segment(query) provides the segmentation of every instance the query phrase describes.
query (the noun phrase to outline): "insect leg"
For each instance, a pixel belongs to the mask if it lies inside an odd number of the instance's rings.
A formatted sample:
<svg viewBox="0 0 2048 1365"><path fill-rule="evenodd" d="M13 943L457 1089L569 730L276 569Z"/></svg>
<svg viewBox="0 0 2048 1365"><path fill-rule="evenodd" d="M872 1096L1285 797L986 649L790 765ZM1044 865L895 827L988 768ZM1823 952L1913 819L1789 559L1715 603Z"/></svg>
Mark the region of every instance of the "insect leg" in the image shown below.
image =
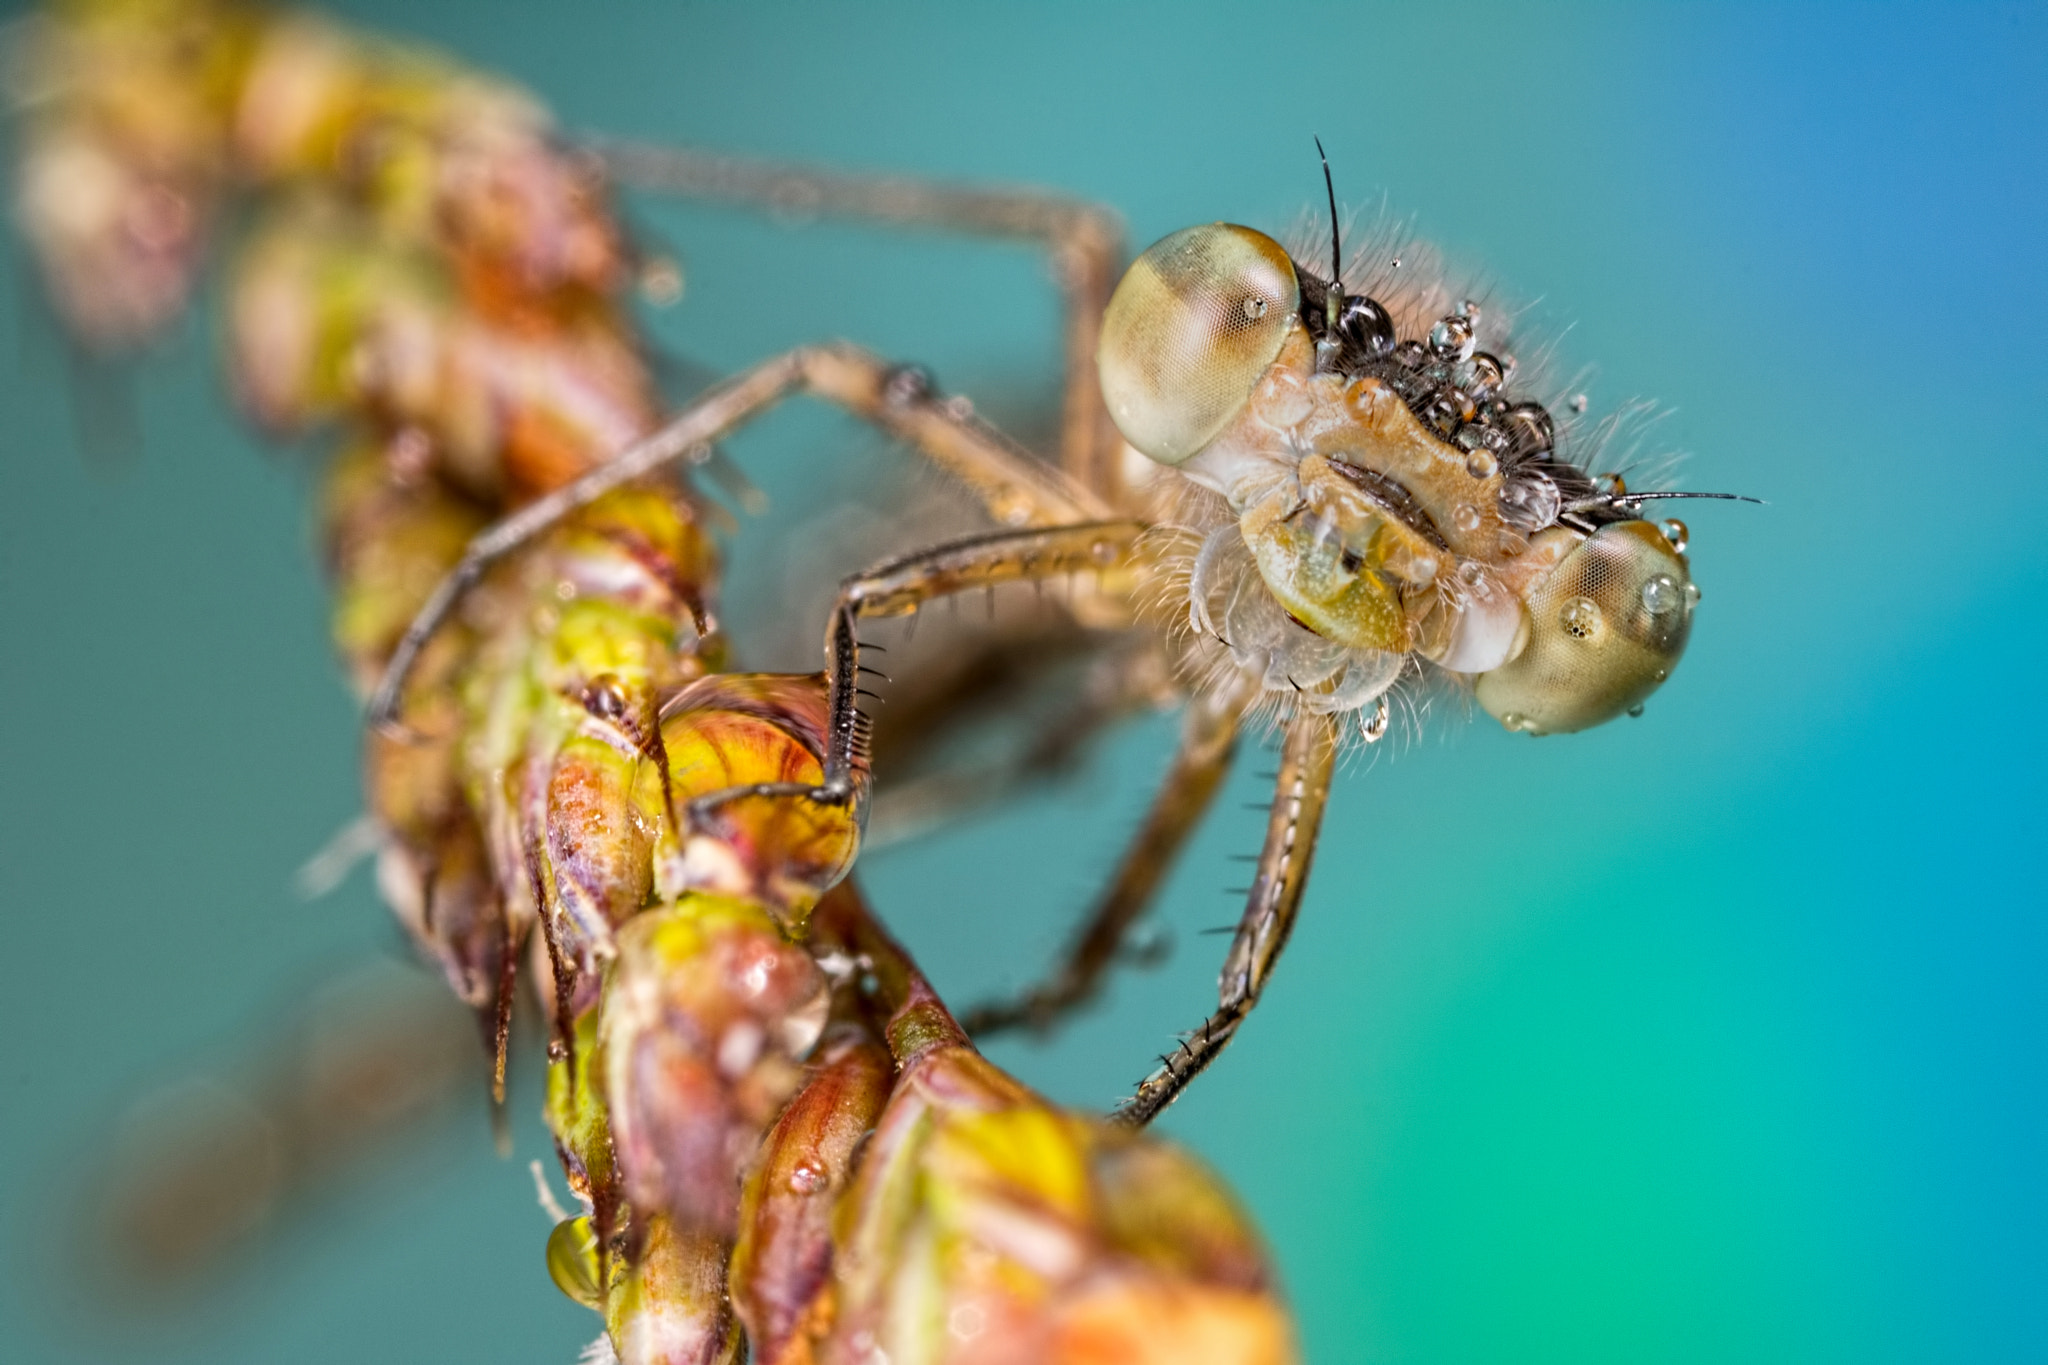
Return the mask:
<svg viewBox="0 0 2048 1365"><path fill-rule="evenodd" d="M1130 928L1149 905L1167 871L1210 804L1231 761L1246 699L1231 693L1212 693L1197 697L1186 713L1176 757L1141 827L1123 857L1112 880L1070 944L1061 963L1047 978L1011 999L988 1002L965 1013L962 1026L977 1036L1025 1026L1042 1031L1098 993L1107 970L1115 963Z"/></svg>
<svg viewBox="0 0 2048 1365"><path fill-rule="evenodd" d="M1293 926L1298 911L1326 801L1337 748L1339 721L1330 715L1303 712L1290 721L1282 748L1273 802L1255 879L1219 980L1219 1008L1175 1048L1119 1108L1116 1117L1135 1127L1149 1123L1225 1048L1257 1002Z"/></svg>
<svg viewBox="0 0 2048 1365"><path fill-rule="evenodd" d="M912 615L920 606L952 595L1008 583L1058 577L1079 572L1112 570L1124 565L1147 526L1139 521L1112 521L1053 528L988 533L951 542L889 561L844 581L828 625L825 644L829 685L825 752L819 785L780 783L739 786L707 794L690 803L690 826L701 829L703 818L722 804L748 797L800 797L831 805L857 804L865 790L867 725L855 704L859 689L858 621L864 617Z"/></svg>
<svg viewBox="0 0 2048 1365"><path fill-rule="evenodd" d="M1117 456L1121 444L1100 397L1096 355L1102 315L1125 261L1123 223L1106 207L1049 191L1024 188L973 188L907 176L854 174L722 155L691 148L599 139L587 143L614 182L641 190L819 217L843 218L1040 244L1049 251L1064 310L1064 387L1060 464L1069 476L1113 505L1121 494Z"/></svg>
<svg viewBox="0 0 2048 1365"><path fill-rule="evenodd" d="M837 344L815 348L806 354L804 383L819 397L836 404L888 431L967 486L998 523L1010 526L1045 526L1104 519L1112 515L1113 504L1055 470L961 407L934 394L920 372L887 363L853 346Z"/></svg>
<svg viewBox="0 0 2048 1365"><path fill-rule="evenodd" d="M396 721L405 682L425 645L492 566L525 547L571 514L619 488L699 451L803 389L905 440L969 485L1001 520L1037 525L1094 520L1106 515L1098 499L1016 449L990 427L899 381L909 372L848 344L794 349L760 364L688 405L665 426L582 477L533 502L477 536L454 569L436 587L395 648L365 710L367 721L382 730L403 733Z"/></svg>

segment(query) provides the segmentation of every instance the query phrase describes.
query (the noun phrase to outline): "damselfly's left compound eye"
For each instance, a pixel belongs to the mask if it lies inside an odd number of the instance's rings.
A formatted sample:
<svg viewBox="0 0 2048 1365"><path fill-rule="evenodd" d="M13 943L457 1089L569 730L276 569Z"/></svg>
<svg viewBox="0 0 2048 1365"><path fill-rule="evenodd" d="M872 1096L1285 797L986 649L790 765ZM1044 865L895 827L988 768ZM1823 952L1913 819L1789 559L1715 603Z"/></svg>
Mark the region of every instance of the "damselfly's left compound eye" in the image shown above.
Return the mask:
<svg viewBox="0 0 2048 1365"><path fill-rule="evenodd" d="M1156 462L1174 467L1185 462L1217 435L1244 406L1258 380L1272 364L1297 316L1300 290L1290 258L1275 240L1246 227L1220 223L1180 230L1152 246L1128 269L1105 312L1098 361L1104 397L1117 426L1131 445Z"/></svg>
<svg viewBox="0 0 2048 1365"><path fill-rule="evenodd" d="M1604 526L1565 556L1527 599L1530 631L1527 646L1511 661L1477 678L1477 701L1508 728L1539 735L1588 729L1637 706L1668 677L1686 646L1698 591L1691 582L1686 561L1655 525L1634 519Z"/></svg>

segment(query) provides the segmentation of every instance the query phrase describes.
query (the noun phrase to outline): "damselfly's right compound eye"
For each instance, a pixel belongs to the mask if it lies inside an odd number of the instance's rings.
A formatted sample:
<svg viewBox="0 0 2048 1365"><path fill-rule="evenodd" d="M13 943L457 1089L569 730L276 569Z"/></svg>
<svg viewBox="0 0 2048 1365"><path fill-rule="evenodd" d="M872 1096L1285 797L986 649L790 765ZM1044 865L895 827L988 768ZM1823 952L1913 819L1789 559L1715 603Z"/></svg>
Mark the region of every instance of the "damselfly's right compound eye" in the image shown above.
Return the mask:
<svg viewBox="0 0 2048 1365"><path fill-rule="evenodd" d="M1605 525L1566 555L1528 597L1530 637L1520 655L1477 678L1476 700L1507 728L1540 735L1588 729L1636 707L1670 675L1686 645L1699 592L1690 579L1687 563L1668 537L1647 521L1633 520Z"/></svg>
<svg viewBox="0 0 2048 1365"><path fill-rule="evenodd" d="M1104 316L1098 362L1104 398L1118 427L1132 446L1157 463L1177 467L1202 449L1242 410L1257 382L1274 361L1297 316L1300 289L1290 257L1276 241L1247 227L1219 223L1185 229L1160 240L1135 261L1115 291Z"/></svg>

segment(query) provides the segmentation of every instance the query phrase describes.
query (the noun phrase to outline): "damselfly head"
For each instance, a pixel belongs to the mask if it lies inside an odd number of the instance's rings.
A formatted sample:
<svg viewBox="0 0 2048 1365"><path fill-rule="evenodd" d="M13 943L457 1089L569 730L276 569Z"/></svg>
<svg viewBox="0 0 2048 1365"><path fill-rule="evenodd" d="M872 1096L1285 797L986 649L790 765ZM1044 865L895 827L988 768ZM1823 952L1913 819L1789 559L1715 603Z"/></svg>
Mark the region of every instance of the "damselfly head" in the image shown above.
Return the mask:
<svg viewBox="0 0 2048 1365"><path fill-rule="evenodd" d="M1180 231L1155 244L1130 268L1107 309L1098 360L1104 395L1117 426L1137 451L1225 497L1247 556L1207 555L1190 577L1197 620L1273 686L1305 687L1303 661L1339 649L1364 660L1387 654L1417 656L1476 684L1479 703L1511 730L1540 734L1582 729L1635 708L1668 677L1684 647L1695 600L1682 540L1641 516L1644 495L1606 488L1556 451L1560 434L1548 408L1515 390L1515 365L1503 348L1482 346L1481 309L1471 301L1429 310L1398 290L1383 301L1319 278L1267 235L1221 222ZM1293 631L1222 629L1209 605L1230 600L1215 580L1233 561L1252 569ZM1333 655L1308 674L1360 707L1377 696L1327 680L1346 676Z"/></svg>

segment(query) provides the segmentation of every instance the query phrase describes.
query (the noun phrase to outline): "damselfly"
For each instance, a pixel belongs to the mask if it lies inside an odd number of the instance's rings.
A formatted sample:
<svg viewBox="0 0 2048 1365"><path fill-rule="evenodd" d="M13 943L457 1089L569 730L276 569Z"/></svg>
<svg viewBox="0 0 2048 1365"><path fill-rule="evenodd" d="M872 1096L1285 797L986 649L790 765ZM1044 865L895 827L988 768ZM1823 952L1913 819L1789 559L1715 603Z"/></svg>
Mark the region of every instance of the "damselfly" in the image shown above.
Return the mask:
<svg viewBox="0 0 2048 1365"><path fill-rule="evenodd" d="M1159 241L1134 263L1104 313L1098 360L1103 399L1130 452L1170 472L1126 483L1120 454L1069 448L1063 477L932 392L922 375L843 345L800 349L766 362L689 407L659 434L480 538L409 633L370 708L373 723L389 726L413 654L490 564L577 507L723 436L797 392L809 392L878 424L969 485L998 521L1017 526L885 562L843 583L825 641L833 685L832 745L821 785L761 789L833 804L853 803L862 751L860 620L910 614L936 599L1011 582L1093 577L1077 611L1149 631L1193 697L1179 755L1132 849L1056 975L1021 1001L970 1015L983 1029L1046 1019L1089 995L1221 779L1244 721L1265 713L1285 734L1264 844L1223 971L1218 1009L1178 1043L1122 1109L1133 1122L1148 1122L1224 1049L1258 1000L1296 919L1339 746L1348 729L1370 745L1388 730L1391 692L1404 678L1463 689L1510 730L1541 734L1578 730L1639 709L1683 653L1699 592L1690 577L1685 523L1644 517L1653 502L1729 495L1630 490L1620 475L1588 472L1599 443L1574 432L1520 382L1504 334L1409 257L1378 243L1349 269L1364 291L1347 290L1331 193L1332 270L1323 278L1263 233L1226 223L1189 229Z"/></svg>

